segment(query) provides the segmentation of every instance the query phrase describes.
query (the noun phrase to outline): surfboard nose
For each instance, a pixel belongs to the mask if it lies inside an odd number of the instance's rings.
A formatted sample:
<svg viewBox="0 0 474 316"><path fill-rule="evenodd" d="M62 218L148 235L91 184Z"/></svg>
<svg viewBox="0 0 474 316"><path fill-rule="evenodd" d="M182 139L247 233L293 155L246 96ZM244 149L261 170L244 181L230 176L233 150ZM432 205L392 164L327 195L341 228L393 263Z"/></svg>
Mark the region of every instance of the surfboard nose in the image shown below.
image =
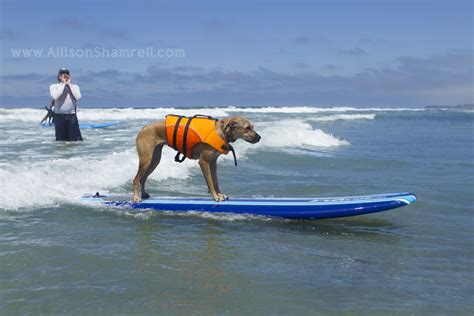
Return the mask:
<svg viewBox="0 0 474 316"><path fill-rule="evenodd" d="M415 194L411 193L408 193L406 197L403 198L409 203L407 204L412 204L416 202L417 198Z"/></svg>

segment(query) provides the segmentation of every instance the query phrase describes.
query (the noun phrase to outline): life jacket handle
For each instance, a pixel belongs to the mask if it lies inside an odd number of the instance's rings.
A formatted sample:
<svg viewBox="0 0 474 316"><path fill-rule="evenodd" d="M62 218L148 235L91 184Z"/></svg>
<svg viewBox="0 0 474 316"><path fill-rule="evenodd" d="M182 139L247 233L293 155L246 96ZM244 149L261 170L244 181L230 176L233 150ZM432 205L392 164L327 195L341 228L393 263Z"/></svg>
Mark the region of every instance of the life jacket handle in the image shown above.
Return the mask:
<svg viewBox="0 0 474 316"><path fill-rule="evenodd" d="M212 120L216 120L216 121L219 119L213 118L214 117L207 115L197 114L192 117L194 118L206 118Z"/></svg>

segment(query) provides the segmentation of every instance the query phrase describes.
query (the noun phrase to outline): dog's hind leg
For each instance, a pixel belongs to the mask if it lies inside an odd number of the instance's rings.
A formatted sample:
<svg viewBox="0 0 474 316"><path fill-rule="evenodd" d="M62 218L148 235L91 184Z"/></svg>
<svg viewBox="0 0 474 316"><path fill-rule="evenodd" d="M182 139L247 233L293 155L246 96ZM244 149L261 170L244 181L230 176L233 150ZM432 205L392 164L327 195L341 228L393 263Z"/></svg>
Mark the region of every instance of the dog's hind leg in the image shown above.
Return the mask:
<svg viewBox="0 0 474 316"><path fill-rule="evenodd" d="M139 185L144 174L146 170L148 164L140 162L138 171L133 181L133 201L136 202L140 202L141 200L138 190Z"/></svg>
<svg viewBox="0 0 474 316"><path fill-rule="evenodd" d="M138 186L141 185L142 191L142 197L147 197L148 195L145 191L145 183L148 176L150 175L160 162L162 148L166 141L165 121L158 121L158 122L144 126L137 136L136 141L136 147L139 160L139 164L138 171L133 181L133 201L137 202L141 200L138 190Z"/></svg>
<svg viewBox="0 0 474 316"><path fill-rule="evenodd" d="M139 166L138 171L133 181L133 201L138 203L141 199L138 191L138 187L140 183L142 190L142 194L141 196L146 198L147 195L145 191L144 191L146 179L151 173L155 169L159 162L161 157L161 150L163 146L163 143L157 145L155 142L142 141L138 141L137 137L137 150L139 158Z"/></svg>
<svg viewBox="0 0 474 316"><path fill-rule="evenodd" d="M162 153L163 144L159 144L161 145L156 146L153 152L150 164L149 165L141 177L140 181L142 195L141 195L143 199L149 198L150 196L145 190L145 184L148 177L156 168L160 162Z"/></svg>

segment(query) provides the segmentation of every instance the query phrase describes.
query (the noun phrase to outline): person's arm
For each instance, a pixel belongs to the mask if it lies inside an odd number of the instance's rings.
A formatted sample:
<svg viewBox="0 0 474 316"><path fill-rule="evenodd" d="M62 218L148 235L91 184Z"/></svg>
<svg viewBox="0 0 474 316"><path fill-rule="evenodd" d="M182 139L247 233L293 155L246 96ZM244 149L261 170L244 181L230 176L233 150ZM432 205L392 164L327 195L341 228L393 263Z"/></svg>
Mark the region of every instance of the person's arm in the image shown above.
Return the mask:
<svg viewBox="0 0 474 316"><path fill-rule="evenodd" d="M65 85L63 84L52 84L50 87L50 94L53 99L53 100L57 100L62 97L65 92Z"/></svg>
<svg viewBox="0 0 474 316"><path fill-rule="evenodd" d="M80 99L81 98L81 94L80 89L78 85L68 84L70 92L76 101Z"/></svg>

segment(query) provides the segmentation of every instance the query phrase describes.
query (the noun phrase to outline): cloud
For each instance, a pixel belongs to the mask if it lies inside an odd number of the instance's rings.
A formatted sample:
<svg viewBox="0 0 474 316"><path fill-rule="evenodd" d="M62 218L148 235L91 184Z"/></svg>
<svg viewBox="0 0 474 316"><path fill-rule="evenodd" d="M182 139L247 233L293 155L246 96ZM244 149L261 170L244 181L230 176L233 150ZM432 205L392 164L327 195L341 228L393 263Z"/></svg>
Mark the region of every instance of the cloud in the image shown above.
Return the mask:
<svg viewBox="0 0 474 316"><path fill-rule="evenodd" d="M51 28L58 29L63 29L75 31L85 31L94 33L100 36L100 38L121 39L125 39L129 37L128 33L126 31L100 25L94 18L88 17L81 18L73 17L64 17L62 18L53 19L49 24Z"/></svg>
<svg viewBox="0 0 474 316"><path fill-rule="evenodd" d="M204 29L209 30L218 30L229 29L232 27L233 23L230 22L230 21L217 18L213 18L201 22L200 24Z"/></svg>
<svg viewBox="0 0 474 316"><path fill-rule="evenodd" d="M419 72L423 71L423 72L439 70L462 72L463 70L470 71L474 67L473 60L473 51L465 50L455 51L440 54L436 54L428 58L422 58L403 56L396 59L402 69L406 71L411 71L416 70Z"/></svg>
<svg viewBox="0 0 474 316"><path fill-rule="evenodd" d="M289 39L289 40L292 44L303 45L316 44L322 47L324 46L324 47L332 45L331 41L328 37L322 36L313 36L299 35L301 36L294 37Z"/></svg>
<svg viewBox="0 0 474 316"><path fill-rule="evenodd" d="M292 39L292 43L304 45L308 44L312 42L312 38L311 38L307 36L299 36Z"/></svg>
<svg viewBox="0 0 474 316"><path fill-rule="evenodd" d="M326 70L333 71L338 69L339 67L333 64L327 64L323 66L323 69Z"/></svg>
<svg viewBox="0 0 474 316"><path fill-rule="evenodd" d="M100 44L91 42L87 42L79 46L79 48L84 49L94 49L98 47L100 48L105 47L103 44ZM117 48L107 45L106 48L110 49Z"/></svg>
<svg viewBox="0 0 474 316"><path fill-rule="evenodd" d="M101 29L103 30L99 30L98 33L102 38L121 39L125 39L129 38L128 33L122 30L106 29Z"/></svg>
<svg viewBox="0 0 474 316"><path fill-rule="evenodd" d="M331 74L323 74L311 69L298 69L292 73L279 72L263 67L258 67L251 71L239 71L220 67L210 68L188 65L173 66L161 63L153 64L141 72L128 72L112 69L90 72L78 73L74 78L84 91L84 101L91 105L114 106L118 104L125 106L160 106L241 105L245 106L266 105L329 105L420 106L428 104L457 104L473 102L473 79L472 51L460 51L435 55L423 58L404 56L395 59L391 67L362 70L352 75L342 75L337 73L338 69L331 67ZM50 80L51 75L44 79L39 75L25 74L27 75L5 75L0 78L2 82L8 81L9 85L3 89L5 96L18 95L18 87L31 86L37 87L38 91L33 91L31 95L39 95L45 91L45 84L37 84L38 80Z"/></svg>
<svg viewBox="0 0 474 316"><path fill-rule="evenodd" d="M48 80L52 77L50 76L44 75L36 73L29 73L25 74L17 74L1 75L0 77L0 81L44 81Z"/></svg>
<svg viewBox="0 0 474 316"><path fill-rule="evenodd" d="M307 70L312 68L309 64L302 62L298 62L294 64L294 67L301 70Z"/></svg>
<svg viewBox="0 0 474 316"><path fill-rule="evenodd" d="M94 19L90 18L82 18L80 19L76 17L61 17L63 18L58 18L54 19L49 23L52 28L60 29L79 30L93 30L98 28L98 27Z"/></svg>
<svg viewBox="0 0 474 316"><path fill-rule="evenodd" d="M149 100L164 101L177 105L189 105L210 104L215 105L230 104L253 105L322 104L339 104L354 105L361 104L384 105L421 105L433 103L457 103L470 102L473 92L465 87L472 87L472 76L474 72L469 57L470 53L450 53L423 58L403 57L396 59L393 68L367 69L350 76L334 75L322 75L307 69L303 72L289 73L276 72L261 66L249 73L221 68L206 68L191 66L176 66L172 67L162 64L149 66L144 73L120 73L121 84L125 86L142 86L137 88L138 94L143 93ZM439 99L440 95L447 99Z"/></svg>
<svg viewBox="0 0 474 316"><path fill-rule="evenodd" d="M338 54L345 55L353 56L357 56L368 55L367 51L364 50L358 47L354 47L356 48L348 49L342 49L338 50Z"/></svg>
<svg viewBox="0 0 474 316"><path fill-rule="evenodd" d="M390 43L389 42L389 41L385 39L375 38L371 38L365 37L359 39L359 43L362 45L373 46L384 46Z"/></svg>
<svg viewBox="0 0 474 316"><path fill-rule="evenodd" d="M18 32L11 29L1 29L0 32L0 40L10 40L12 41L24 38L26 36L22 33Z"/></svg>
<svg viewBox="0 0 474 316"><path fill-rule="evenodd" d="M87 77L105 78L114 80L123 74L121 72L115 69L107 69L101 71L91 72L87 73Z"/></svg>

